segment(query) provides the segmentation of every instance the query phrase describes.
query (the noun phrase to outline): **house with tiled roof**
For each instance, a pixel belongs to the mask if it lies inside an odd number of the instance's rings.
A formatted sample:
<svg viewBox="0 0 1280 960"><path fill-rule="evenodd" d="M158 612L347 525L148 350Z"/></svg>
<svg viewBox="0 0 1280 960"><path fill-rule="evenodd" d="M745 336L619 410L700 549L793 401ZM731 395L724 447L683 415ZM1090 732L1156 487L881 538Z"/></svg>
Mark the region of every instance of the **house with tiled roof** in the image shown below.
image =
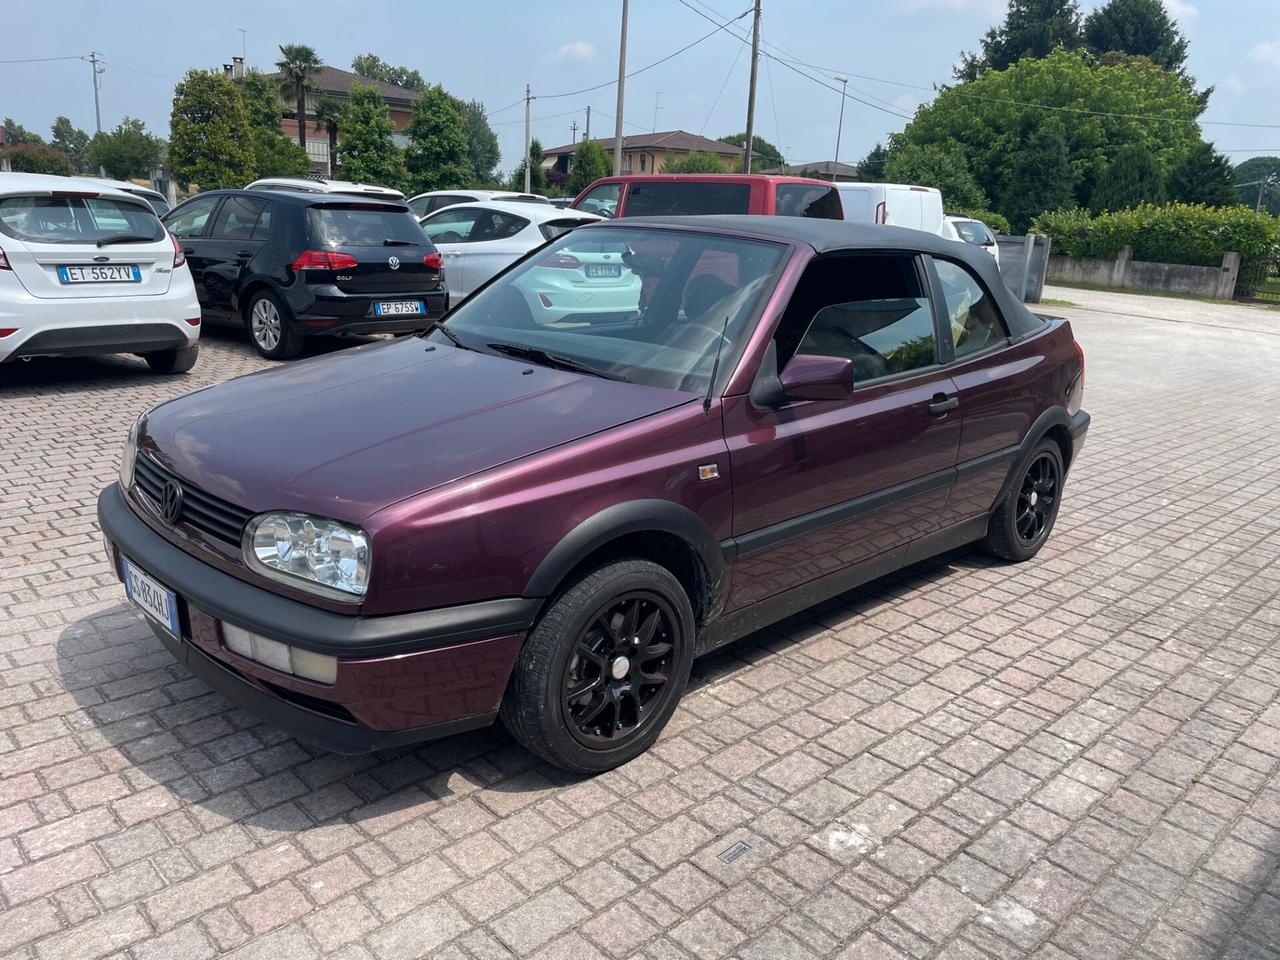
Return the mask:
<svg viewBox="0 0 1280 960"><path fill-rule="evenodd" d="M660 173L668 159L680 159L694 152L712 152L722 159L727 172L741 167L743 148L684 131L676 130L624 136L622 146L622 174ZM571 157L581 143L575 143L544 150L543 167L565 175L569 172ZM614 147L614 137L595 139L611 158Z"/></svg>

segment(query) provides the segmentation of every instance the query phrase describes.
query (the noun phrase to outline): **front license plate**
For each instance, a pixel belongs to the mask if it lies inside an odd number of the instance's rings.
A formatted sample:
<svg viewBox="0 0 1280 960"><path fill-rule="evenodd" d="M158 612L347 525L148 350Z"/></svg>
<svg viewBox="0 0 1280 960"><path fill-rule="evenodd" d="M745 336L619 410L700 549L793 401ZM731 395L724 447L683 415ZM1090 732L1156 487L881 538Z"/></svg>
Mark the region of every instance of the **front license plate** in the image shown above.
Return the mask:
<svg viewBox="0 0 1280 960"><path fill-rule="evenodd" d="M122 557L125 587L128 598L136 604L149 616L160 623L176 638L180 638L180 631L175 593L169 590L126 558Z"/></svg>
<svg viewBox="0 0 1280 960"><path fill-rule="evenodd" d="M64 265L57 268L60 282L64 284L114 282L140 283L142 278L139 266L135 264L113 264L109 265Z"/></svg>
<svg viewBox="0 0 1280 960"><path fill-rule="evenodd" d="M420 301L394 301L392 302L379 302L375 304L375 314L379 316L420 315L426 312L424 303Z"/></svg>
<svg viewBox="0 0 1280 960"><path fill-rule="evenodd" d="M586 266L586 276L590 278L616 278L621 276L621 265L589 265Z"/></svg>

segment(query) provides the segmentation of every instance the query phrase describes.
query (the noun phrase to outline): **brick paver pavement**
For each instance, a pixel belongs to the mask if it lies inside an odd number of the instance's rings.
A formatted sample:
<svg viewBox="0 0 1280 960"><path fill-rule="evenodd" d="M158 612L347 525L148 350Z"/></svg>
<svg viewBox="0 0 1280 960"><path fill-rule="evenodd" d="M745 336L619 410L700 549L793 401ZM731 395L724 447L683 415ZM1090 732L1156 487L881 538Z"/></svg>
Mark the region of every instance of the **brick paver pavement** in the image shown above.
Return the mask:
<svg viewBox="0 0 1280 960"><path fill-rule="evenodd" d="M320 753L233 709L174 664L127 605L104 560L93 513L96 491L114 476L121 436L136 413L162 397L261 366L235 338L212 337L193 376L164 381L130 360L44 362L0 370L0 957L35 958L401 958L711 958L1050 957L1273 957L1280 953L1280 600L1280 335L1088 313L1076 325L1089 356L1087 403L1096 419L1052 541L1036 561L1013 568L964 552L884 580L697 663L695 683L667 733L649 755L611 774L576 781L535 762L497 729L385 755L345 758Z"/></svg>

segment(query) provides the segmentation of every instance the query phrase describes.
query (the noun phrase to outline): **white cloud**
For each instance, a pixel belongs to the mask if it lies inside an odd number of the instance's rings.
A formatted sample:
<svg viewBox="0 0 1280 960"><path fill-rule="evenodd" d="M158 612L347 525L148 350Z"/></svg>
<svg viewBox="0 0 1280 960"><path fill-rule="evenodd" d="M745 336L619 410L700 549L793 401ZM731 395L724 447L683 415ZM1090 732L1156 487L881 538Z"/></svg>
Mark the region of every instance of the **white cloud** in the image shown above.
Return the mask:
<svg viewBox="0 0 1280 960"><path fill-rule="evenodd" d="M1275 68L1280 69L1280 41L1265 41L1256 44L1248 51L1248 60L1259 62Z"/></svg>
<svg viewBox="0 0 1280 960"><path fill-rule="evenodd" d="M1220 85L1225 91L1234 95L1238 95L1246 90L1248 85L1244 81L1238 74L1232 73L1223 79Z"/></svg>
<svg viewBox="0 0 1280 960"><path fill-rule="evenodd" d="M598 54L593 43L586 41L575 41L561 45L555 52L554 59L559 60L586 62L594 60Z"/></svg>
<svg viewBox="0 0 1280 960"><path fill-rule="evenodd" d="M1199 9L1185 0L1164 0L1164 4L1167 10L1172 17L1180 21L1187 21L1195 19L1199 16Z"/></svg>

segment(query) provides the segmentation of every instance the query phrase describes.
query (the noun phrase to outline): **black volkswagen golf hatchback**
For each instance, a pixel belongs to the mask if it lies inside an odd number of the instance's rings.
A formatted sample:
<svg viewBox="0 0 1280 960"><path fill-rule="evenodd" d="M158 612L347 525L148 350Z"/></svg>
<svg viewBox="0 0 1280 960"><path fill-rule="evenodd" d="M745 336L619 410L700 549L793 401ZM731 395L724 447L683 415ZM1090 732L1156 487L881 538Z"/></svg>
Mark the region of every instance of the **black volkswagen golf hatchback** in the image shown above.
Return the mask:
<svg viewBox="0 0 1280 960"><path fill-rule="evenodd" d="M245 325L258 352L270 359L291 359L301 351L304 335L398 333L424 329L449 306L442 258L404 202L338 195L215 189L198 195L171 210L162 220L184 249L205 320Z"/></svg>

